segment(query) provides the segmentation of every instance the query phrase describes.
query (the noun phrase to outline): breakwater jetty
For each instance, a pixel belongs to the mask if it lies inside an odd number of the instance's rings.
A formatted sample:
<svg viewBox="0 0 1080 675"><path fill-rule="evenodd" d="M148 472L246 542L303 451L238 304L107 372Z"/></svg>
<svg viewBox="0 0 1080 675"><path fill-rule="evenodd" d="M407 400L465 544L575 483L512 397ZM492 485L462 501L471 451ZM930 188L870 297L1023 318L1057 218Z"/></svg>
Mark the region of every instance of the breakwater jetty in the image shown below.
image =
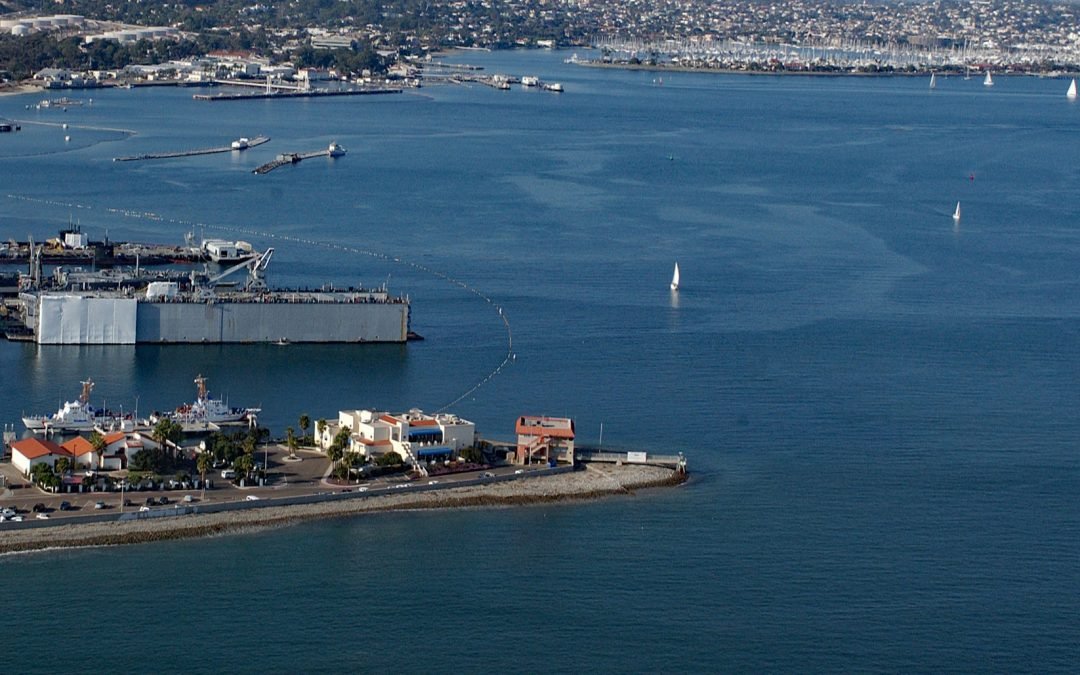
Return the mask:
<svg viewBox="0 0 1080 675"><path fill-rule="evenodd" d="M280 167L298 163L303 160L318 157L338 157L344 155L346 151L340 146L335 143L331 143L327 149L316 151L300 153L284 153L280 154L273 160L260 166L253 170L254 174L261 175L266 174Z"/></svg>
<svg viewBox="0 0 1080 675"><path fill-rule="evenodd" d="M0 554L56 548L130 544L209 536L270 528L323 518L349 516L398 510L481 507L505 507L518 505L575 502L613 496L629 496L640 490L677 486L686 480L686 475L655 466L606 464L586 466L579 470L563 467L508 476L506 480L479 479L452 485L420 485L407 489L392 489L364 492L355 491L275 498L273 488L257 488L260 499L225 502L209 500L162 509L151 518L141 511L131 519L112 514L77 516L78 521L36 520L6 524L5 536L0 543Z"/></svg>
<svg viewBox="0 0 1080 675"><path fill-rule="evenodd" d="M113 161L132 161L175 158L222 153L234 151L240 151L266 143L271 139L266 136L260 136L252 139L242 139L229 145L182 151L158 153L147 153L138 155L114 157Z"/></svg>
<svg viewBox="0 0 1080 675"><path fill-rule="evenodd" d="M366 88L362 89L322 90L278 91L247 93L194 94L193 99L202 101L229 101L244 100L329 97L393 94L400 94L403 90L399 88Z"/></svg>

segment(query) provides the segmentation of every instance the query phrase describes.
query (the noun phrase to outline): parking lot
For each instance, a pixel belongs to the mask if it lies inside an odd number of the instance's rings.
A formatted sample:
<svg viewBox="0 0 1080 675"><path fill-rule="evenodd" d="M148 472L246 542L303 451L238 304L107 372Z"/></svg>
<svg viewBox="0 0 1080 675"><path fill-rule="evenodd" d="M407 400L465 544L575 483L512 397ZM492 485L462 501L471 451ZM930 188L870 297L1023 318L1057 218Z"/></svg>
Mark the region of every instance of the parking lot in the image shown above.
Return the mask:
<svg viewBox="0 0 1080 675"><path fill-rule="evenodd" d="M168 489L162 485L150 490L128 489L121 491L70 493L49 493L29 484L9 462L0 462L0 472L7 478L8 490L0 490L0 509L10 509L25 520L40 518L65 519L88 515L118 514L150 509L172 509L179 505L211 504L242 501L250 499L269 499L330 492L370 492L381 493L407 489L420 485L435 485L451 487L457 482L523 471L514 467L503 467L410 480L405 474L393 474L359 482L323 481L330 462L323 454L312 451L298 451L299 460L289 460L287 448L277 445L268 445L259 449L255 456L260 466L265 460L267 467L267 485L248 485L241 488L221 476L222 467L207 475L208 489ZM110 472L111 477L118 479L126 476L126 472Z"/></svg>

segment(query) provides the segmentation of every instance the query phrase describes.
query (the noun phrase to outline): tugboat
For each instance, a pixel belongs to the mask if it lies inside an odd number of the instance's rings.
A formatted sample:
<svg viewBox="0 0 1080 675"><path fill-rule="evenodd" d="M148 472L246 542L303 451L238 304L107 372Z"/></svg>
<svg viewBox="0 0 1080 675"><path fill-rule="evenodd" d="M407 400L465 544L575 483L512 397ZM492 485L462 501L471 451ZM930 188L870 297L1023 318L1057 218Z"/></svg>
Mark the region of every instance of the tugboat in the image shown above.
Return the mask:
<svg viewBox="0 0 1080 675"><path fill-rule="evenodd" d="M260 408L236 408L230 407L221 400L211 398L206 385L207 379L199 374L194 381L197 386L197 398L195 402L190 404L184 404L172 412L160 414L156 413L151 416L150 421L155 424L162 419L169 419L182 425L191 426L206 426L210 424L224 424L242 422L248 419L249 415L260 412Z"/></svg>
<svg viewBox="0 0 1080 675"><path fill-rule="evenodd" d="M328 147L328 155L335 158L340 157L346 154L346 149L340 145L336 142L331 142Z"/></svg>
<svg viewBox="0 0 1080 675"><path fill-rule="evenodd" d="M22 420L27 429L35 433L74 433L93 430L97 428L107 429L124 428L131 426L131 417L115 414L107 410L95 408L88 402L94 383L89 379L81 382L82 390L78 400L65 402L56 413L50 416L24 416Z"/></svg>

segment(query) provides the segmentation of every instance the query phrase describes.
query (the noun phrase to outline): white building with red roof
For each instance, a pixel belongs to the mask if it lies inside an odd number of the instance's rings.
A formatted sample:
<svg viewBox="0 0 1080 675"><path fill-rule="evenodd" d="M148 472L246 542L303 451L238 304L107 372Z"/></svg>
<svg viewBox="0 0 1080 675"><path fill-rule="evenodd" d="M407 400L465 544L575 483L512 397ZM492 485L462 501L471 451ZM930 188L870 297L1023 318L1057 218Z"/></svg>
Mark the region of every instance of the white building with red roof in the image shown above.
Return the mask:
<svg viewBox="0 0 1080 675"><path fill-rule="evenodd" d="M60 446L68 451L74 459L77 465L82 465L91 470L97 470L99 467L101 454L94 448L92 443L86 438L82 436L78 436L65 442Z"/></svg>
<svg viewBox="0 0 1080 675"><path fill-rule="evenodd" d="M60 457L72 458L71 453L63 447L48 439L32 437L10 443L12 457L11 464L24 475L28 475L35 464L46 463L51 467L55 467L55 463Z"/></svg>

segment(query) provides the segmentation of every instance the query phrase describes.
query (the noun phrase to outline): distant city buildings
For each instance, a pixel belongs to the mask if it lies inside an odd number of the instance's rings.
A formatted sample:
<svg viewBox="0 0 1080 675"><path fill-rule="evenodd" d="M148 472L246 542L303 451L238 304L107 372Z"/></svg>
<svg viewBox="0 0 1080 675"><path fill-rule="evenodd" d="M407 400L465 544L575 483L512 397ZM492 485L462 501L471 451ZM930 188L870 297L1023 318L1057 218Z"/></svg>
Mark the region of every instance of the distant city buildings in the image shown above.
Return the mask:
<svg viewBox="0 0 1080 675"><path fill-rule="evenodd" d="M318 49L352 56L342 61L354 75L378 62L380 71L401 56L415 56L451 47L488 48L598 46L613 60L671 63L684 67L762 70L843 67L913 67L964 64L1013 65L1038 71L1080 66L1080 5L1073 2L1030 0L931 0L920 2L880 2L873 0L780 0L764 3L729 0L568 0L558 3L535 0L493 2L439 1L425 5L422 21L408 20L391 5L381 6L362 18L335 11L333 21L311 22L319 14L310 3L301 0L279 6L257 5L229 10L220 6L212 19L203 13L198 16L208 33L184 33L177 28L201 9L176 4L155 18L174 20L170 25L152 27L102 21L78 15L29 16L9 15L0 18L0 33L18 38L41 32L62 37L79 36L87 43L110 40L125 44L166 39L195 41L216 31L244 37L235 44L256 45L264 64L293 63L299 66L326 65L310 57ZM126 3L116 8L116 16L141 20L140 3Z"/></svg>

